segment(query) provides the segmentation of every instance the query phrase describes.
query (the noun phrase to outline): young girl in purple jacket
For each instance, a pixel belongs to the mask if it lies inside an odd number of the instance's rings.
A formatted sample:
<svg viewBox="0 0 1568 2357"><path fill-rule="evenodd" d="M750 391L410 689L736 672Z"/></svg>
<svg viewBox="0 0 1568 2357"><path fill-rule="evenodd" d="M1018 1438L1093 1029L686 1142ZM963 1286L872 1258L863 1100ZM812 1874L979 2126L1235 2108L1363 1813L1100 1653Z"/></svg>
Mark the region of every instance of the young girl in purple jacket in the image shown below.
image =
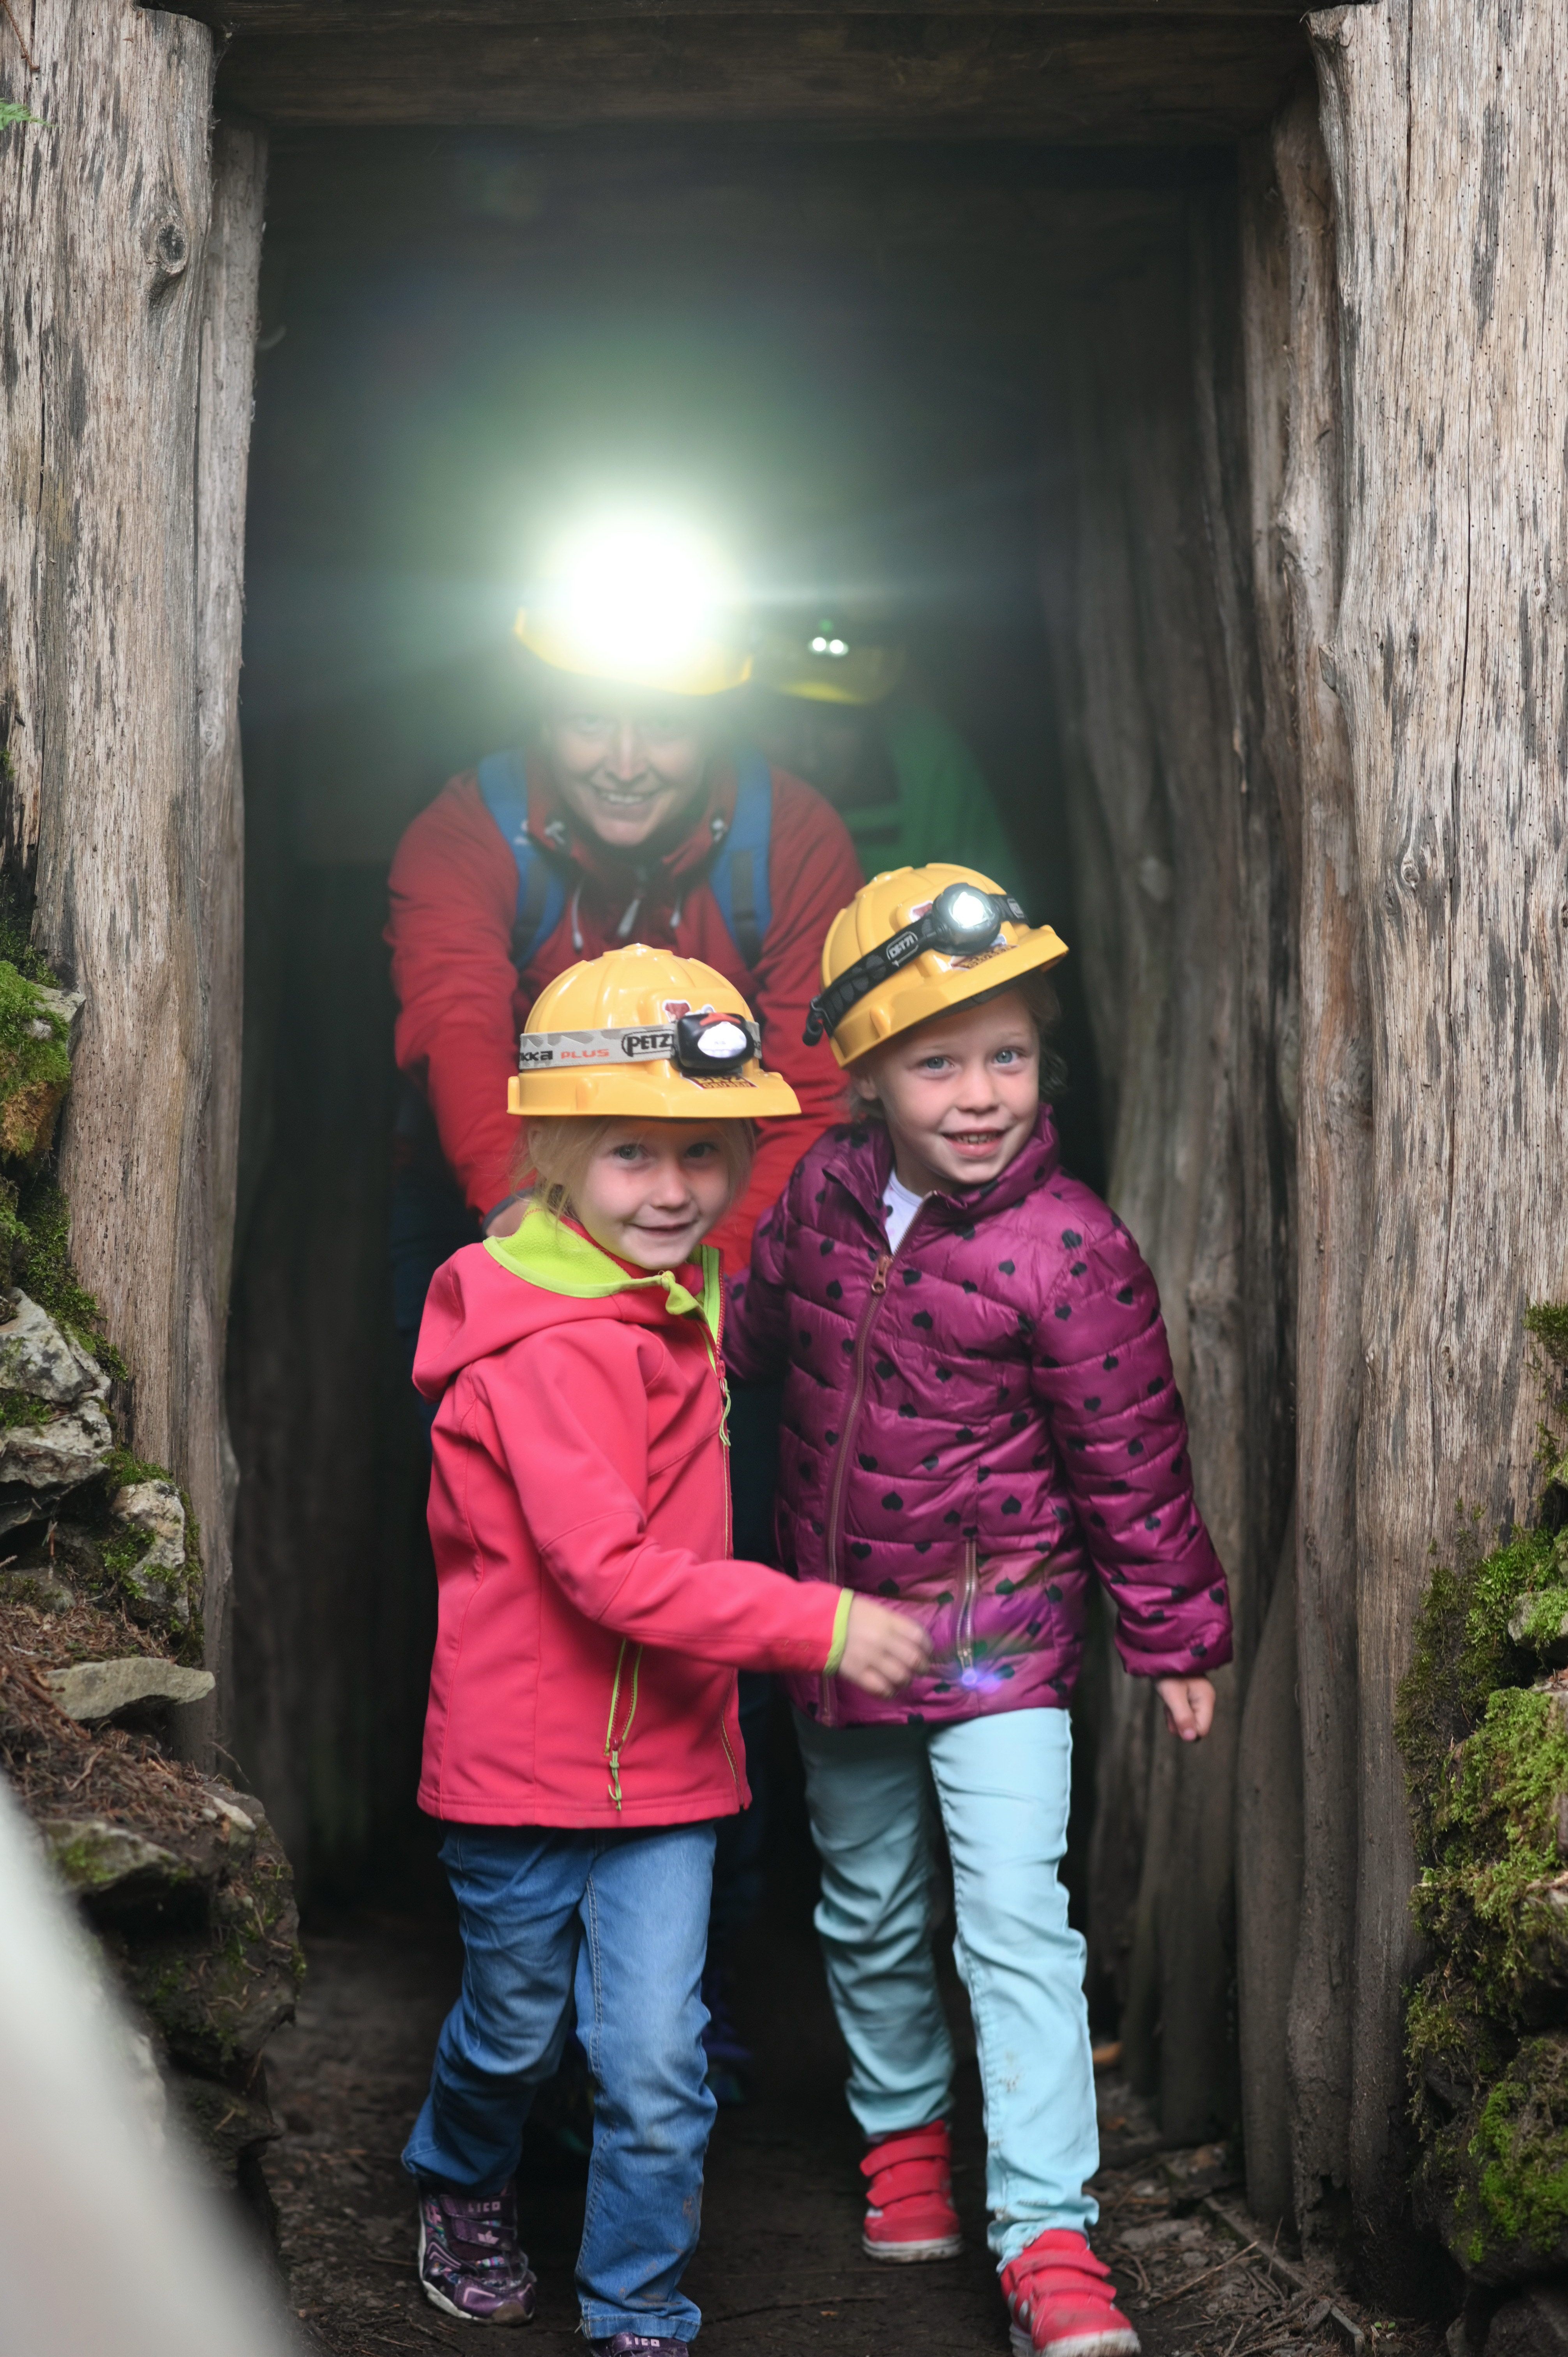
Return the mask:
<svg viewBox="0 0 1568 2357"><path fill-rule="evenodd" d="M1084 2236L1098 2212L1085 2188L1099 2159L1081 1938L1069 1929L1058 1869L1067 1844L1071 1701L1092 1570L1112 1598L1125 1668L1155 1682L1172 1734L1194 1742L1208 1732L1215 1701L1208 1673L1231 1657L1226 1581L1194 1500L1186 1426L1153 1278L1126 1227L1090 1190L1064 1173L1042 1085L1043 1038L1055 1009L1045 970L1067 952L1050 928L1029 928L1015 900L974 871L939 864L876 877L833 923L808 1038L827 1032L862 1117L813 1146L755 1239L749 1275L734 1283L725 1340L730 1372L752 1379L787 1371L779 1476L779 1542L787 1568L895 1601L928 1629L933 1665L894 1704L800 1678L791 1682L822 1883L817 1920L833 2004L851 2057L849 2104L867 2139L865 2252L896 2263L948 2257L959 2248L947 2127L953 2061L931 1956L929 1793L934 1787L954 1871L957 1962L973 2016L984 2100L990 2225L1018 2357L1130 2357L1140 2346Z"/></svg>

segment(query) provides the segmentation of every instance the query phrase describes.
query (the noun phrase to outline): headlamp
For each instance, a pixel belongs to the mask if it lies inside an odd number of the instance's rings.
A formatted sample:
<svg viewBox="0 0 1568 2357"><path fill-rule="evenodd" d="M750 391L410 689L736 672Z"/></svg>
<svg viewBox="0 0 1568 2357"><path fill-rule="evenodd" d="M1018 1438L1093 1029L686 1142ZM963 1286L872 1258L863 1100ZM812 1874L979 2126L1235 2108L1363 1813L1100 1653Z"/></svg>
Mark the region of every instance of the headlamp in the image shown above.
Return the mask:
<svg viewBox="0 0 1568 2357"><path fill-rule="evenodd" d="M680 1071L692 1077L736 1072L759 1051L754 1028L737 1016L708 1012L682 1015L675 1024L674 1058Z"/></svg>
<svg viewBox="0 0 1568 2357"><path fill-rule="evenodd" d="M570 1069L650 1061L671 1061L684 1076L698 1081L738 1075L746 1064L760 1057L759 1027L739 1015L715 1012L710 1008L680 1016L673 1024L638 1030L622 1028L559 1032L523 1032L519 1039L519 1070L522 1071Z"/></svg>
<svg viewBox="0 0 1568 2357"><path fill-rule="evenodd" d="M880 984L925 952L935 948L969 955L999 944L1003 921L1023 926L1028 922L1020 903L1010 894L991 894L969 883L956 882L942 888L928 909L901 931L866 953L811 1003L804 1037L806 1045L816 1045L827 1032L834 1031L851 1007Z"/></svg>

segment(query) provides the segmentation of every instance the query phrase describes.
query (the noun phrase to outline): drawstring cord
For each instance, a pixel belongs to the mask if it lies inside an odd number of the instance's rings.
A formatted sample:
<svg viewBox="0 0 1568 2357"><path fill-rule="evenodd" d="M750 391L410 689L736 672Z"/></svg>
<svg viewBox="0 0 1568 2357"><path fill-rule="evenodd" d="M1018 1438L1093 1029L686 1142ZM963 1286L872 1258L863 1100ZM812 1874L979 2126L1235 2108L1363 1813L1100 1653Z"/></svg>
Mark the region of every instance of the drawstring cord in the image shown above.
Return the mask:
<svg viewBox="0 0 1568 2357"><path fill-rule="evenodd" d="M629 904L624 913L618 929L617 938L624 942L628 939L641 905L641 895L638 894Z"/></svg>
<svg viewBox="0 0 1568 2357"><path fill-rule="evenodd" d="M620 1752L629 1735L637 1708L642 1645L636 1646L633 1659L629 1706L624 1725L617 1733L616 1723L625 1659L629 1640L622 1639L618 1656L604 1746L604 1755L608 1764L608 1794L618 1812L623 1807L619 1769Z"/></svg>
<svg viewBox="0 0 1568 2357"><path fill-rule="evenodd" d="M573 896L570 910L574 948L580 955L585 946L579 918L582 886L580 881Z"/></svg>

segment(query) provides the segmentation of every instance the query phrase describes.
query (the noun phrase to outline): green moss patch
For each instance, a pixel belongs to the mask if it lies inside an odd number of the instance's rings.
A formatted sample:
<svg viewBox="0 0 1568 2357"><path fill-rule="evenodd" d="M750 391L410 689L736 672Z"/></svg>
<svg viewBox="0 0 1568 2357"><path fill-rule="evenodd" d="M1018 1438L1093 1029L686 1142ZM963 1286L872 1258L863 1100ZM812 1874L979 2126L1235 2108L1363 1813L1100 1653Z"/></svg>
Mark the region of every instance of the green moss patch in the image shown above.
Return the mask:
<svg viewBox="0 0 1568 2357"><path fill-rule="evenodd" d="M40 1173L25 1179L19 1187L0 1189L0 1200L9 1193L10 1204L0 1211L0 1242L8 1220L12 1234L12 1266L15 1281L113 1377L124 1382L129 1372L121 1354L106 1337L102 1312L95 1297L77 1280L70 1256L70 1211L66 1196L51 1178Z"/></svg>
<svg viewBox="0 0 1568 2357"><path fill-rule="evenodd" d="M1395 1722L1421 1846L1429 1849L1453 1808L1448 1786L1455 1748L1480 1723L1493 1692L1506 1684L1521 1683L1533 1673L1533 1659L1509 1637L1509 1623L1521 1596L1550 1585L1555 1566L1552 1537L1545 1532L1516 1533L1505 1545L1482 1556L1471 1528L1461 1525L1454 1564L1435 1567L1418 1627L1412 1663L1401 1689Z"/></svg>
<svg viewBox="0 0 1568 2357"><path fill-rule="evenodd" d="M1551 1474L1540 1528L1519 1530L1487 1554L1465 1523L1452 1559L1434 1567L1396 1716L1423 1873L1412 1908L1434 1962L1407 2001L1406 2053L1420 2151L1417 2201L1464 2266L1480 2279L1503 2284L1568 2262L1568 1878L1560 1845L1568 1818L1568 1686L1541 1676L1542 1657L1562 1659L1560 1631L1568 1613L1568 1534L1563 1533ZM1568 1368L1568 1305L1535 1306L1526 1322L1549 1360L1542 1459L1554 1466L1563 1453L1564 1387L1552 1369Z"/></svg>
<svg viewBox="0 0 1568 2357"><path fill-rule="evenodd" d="M1544 1302L1532 1305L1527 1309L1524 1321L1527 1330L1540 1342L1550 1357L1560 1367L1568 1372L1568 1304Z"/></svg>
<svg viewBox="0 0 1568 2357"><path fill-rule="evenodd" d="M1529 2249L1546 2266L1557 2257L1568 2234L1568 2038L1555 2033L1528 2040L1483 2101L1468 2153L1475 2173L1467 2247L1473 2265L1485 2266L1488 2250L1499 2243Z"/></svg>
<svg viewBox="0 0 1568 2357"><path fill-rule="evenodd" d="M1557 1848L1558 1800L1568 1792L1568 1695L1513 1687L1491 1695L1481 1725L1461 1748L1432 1810L1435 1857L1423 1873L1414 1901L1418 1929L1466 1971L1484 2009L1502 2025L1518 2023L1541 1975L1535 1956L1552 1925L1541 1915L1533 1887L1552 1879L1562 1866Z"/></svg>
<svg viewBox="0 0 1568 2357"><path fill-rule="evenodd" d="M51 1421L51 1410L46 1403L31 1394L15 1391L0 1390L0 1430L26 1427L39 1428Z"/></svg>
<svg viewBox="0 0 1568 2357"><path fill-rule="evenodd" d="M10 962L0 957L0 1155L33 1164L49 1148L57 1114L70 1085L71 1071L67 1023L46 1004L40 986Z"/></svg>

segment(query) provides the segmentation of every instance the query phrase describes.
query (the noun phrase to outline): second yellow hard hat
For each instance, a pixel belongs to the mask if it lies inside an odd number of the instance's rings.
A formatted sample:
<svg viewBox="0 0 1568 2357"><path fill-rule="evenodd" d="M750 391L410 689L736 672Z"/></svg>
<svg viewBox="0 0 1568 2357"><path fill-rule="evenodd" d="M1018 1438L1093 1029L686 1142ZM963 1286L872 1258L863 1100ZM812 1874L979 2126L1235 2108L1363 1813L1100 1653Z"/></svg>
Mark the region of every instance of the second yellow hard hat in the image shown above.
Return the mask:
<svg viewBox="0 0 1568 2357"><path fill-rule="evenodd" d="M632 944L572 966L549 985L533 1005L519 1041L519 1070L509 1083L509 1112L532 1116L611 1116L671 1120L752 1119L800 1114L800 1103L786 1081L762 1068L758 1028L745 1000L718 970L653 947Z"/></svg>
<svg viewBox="0 0 1568 2357"><path fill-rule="evenodd" d="M806 1036L809 1045L825 1033L841 1067L930 1017L1029 973L1054 965L1069 953L1066 945L1049 926L1030 927L1018 902L984 874L954 865L937 863L886 872L870 880L832 922L822 954L822 990L812 1003Z"/></svg>

